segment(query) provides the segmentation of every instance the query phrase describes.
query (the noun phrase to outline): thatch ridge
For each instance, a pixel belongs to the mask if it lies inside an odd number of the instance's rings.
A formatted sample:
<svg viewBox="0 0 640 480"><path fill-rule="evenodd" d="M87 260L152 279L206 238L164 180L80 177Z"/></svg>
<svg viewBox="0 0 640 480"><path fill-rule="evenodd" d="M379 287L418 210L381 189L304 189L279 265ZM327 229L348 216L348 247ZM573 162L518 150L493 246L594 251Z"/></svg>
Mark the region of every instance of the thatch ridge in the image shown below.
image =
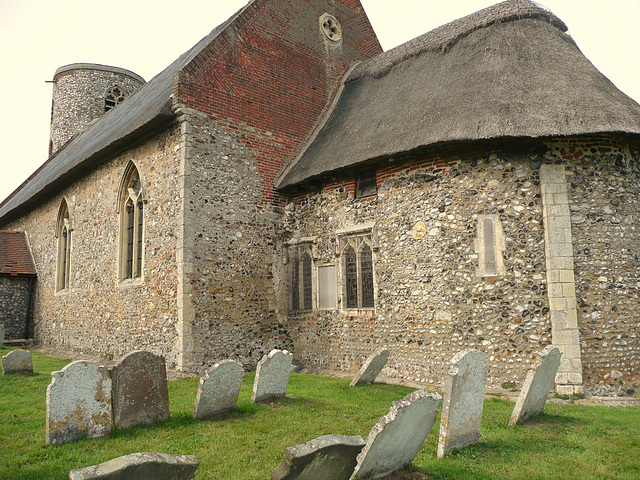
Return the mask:
<svg viewBox="0 0 640 480"><path fill-rule="evenodd" d="M366 75L378 77L388 72L393 66L403 62L410 58L428 51L438 51L445 54L457 41L477 30L488 27L493 24L532 18L547 21L563 32L567 32L568 28L565 23L550 11L529 0L508 0L445 24L373 58L363 62L352 71L346 82L354 81Z"/></svg>

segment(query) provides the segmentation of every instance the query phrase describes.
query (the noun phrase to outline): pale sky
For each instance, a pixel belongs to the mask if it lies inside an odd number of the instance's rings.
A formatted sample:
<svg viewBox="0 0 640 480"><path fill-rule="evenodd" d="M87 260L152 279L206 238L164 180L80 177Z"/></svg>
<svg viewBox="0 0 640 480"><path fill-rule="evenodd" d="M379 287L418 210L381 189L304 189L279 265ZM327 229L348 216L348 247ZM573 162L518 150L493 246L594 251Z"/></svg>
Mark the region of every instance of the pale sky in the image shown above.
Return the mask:
<svg viewBox="0 0 640 480"><path fill-rule="evenodd" d="M96 63L126 68L149 80L245 4L246 0L0 0L0 143L2 171L0 178L0 202L21 184L47 158L52 86L48 82L57 68L70 63ZM540 4L551 10L567 24L570 34L592 63L626 94L640 102L640 27L640 0L541 0ZM361 0L382 45L387 50L452 20L494 4L498 0Z"/></svg>

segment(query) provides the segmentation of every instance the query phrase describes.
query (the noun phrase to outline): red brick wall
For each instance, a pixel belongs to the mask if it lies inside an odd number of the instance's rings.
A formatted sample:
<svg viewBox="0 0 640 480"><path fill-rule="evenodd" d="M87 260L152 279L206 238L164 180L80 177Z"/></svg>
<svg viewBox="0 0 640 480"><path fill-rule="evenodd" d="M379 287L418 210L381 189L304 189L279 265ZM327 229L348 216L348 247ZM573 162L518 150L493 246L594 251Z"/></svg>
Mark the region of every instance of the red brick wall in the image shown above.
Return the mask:
<svg viewBox="0 0 640 480"><path fill-rule="evenodd" d="M339 79L352 63L376 55L382 50L359 0L256 0L181 72L176 92L179 103L207 114L215 121L225 123L230 131L241 134L243 140L257 160L262 182L262 203L283 204L282 198L273 190L274 179L284 163L311 129L322 112ZM334 15L342 25L342 43L334 44L326 40L319 27L319 17L326 12Z"/></svg>

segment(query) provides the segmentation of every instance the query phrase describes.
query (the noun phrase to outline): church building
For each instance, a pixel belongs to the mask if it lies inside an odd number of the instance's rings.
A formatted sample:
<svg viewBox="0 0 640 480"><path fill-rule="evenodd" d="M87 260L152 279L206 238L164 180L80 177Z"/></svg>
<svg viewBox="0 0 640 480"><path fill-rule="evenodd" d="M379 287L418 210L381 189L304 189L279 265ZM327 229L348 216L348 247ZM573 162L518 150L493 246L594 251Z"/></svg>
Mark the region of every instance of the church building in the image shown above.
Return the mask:
<svg viewBox="0 0 640 480"><path fill-rule="evenodd" d="M55 71L49 159L0 205L0 236L19 243L27 318L20 325L38 344L118 356L140 348L164 355L170 367L194 373L230 357L250 368L271 348L287 348L308 371L352 373L375 348L386 347L392 352L383 374L396 381L442 387L451 357L467 347L486 353L490 387L522 382L536 352L553 343L564 353L555 388L562 394L635 395L640 381L640 325L637 319L640 285L640 106L618 89L584 57L559 18L530 0L508 0L450 23L384 53L359 0L252 0L149 82L126 69L94 64L70 64ZM6 289L0 280L0 303Z"/></svg>

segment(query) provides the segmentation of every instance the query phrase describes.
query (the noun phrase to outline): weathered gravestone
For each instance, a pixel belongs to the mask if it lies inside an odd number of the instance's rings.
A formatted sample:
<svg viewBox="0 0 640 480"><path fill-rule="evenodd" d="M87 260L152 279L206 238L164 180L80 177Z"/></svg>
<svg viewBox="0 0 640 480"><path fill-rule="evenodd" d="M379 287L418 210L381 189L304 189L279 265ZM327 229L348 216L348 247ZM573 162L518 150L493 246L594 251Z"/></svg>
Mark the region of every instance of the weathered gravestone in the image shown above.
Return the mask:
<svg viewBox="0 0 640 480"><path fill-rule="evenodd" d="M243 373L243 369L240 363L230 360L228 360L214 366L201 377L198 390L193 414L193 418L200 419L209 418L233 409L236 407L242 383Z"/></svg>
<svg viewBox="0 0 640 480"><path fill-rule="evenodd" d="M359 479L372 478L376 479L383 477L411 464L432 428L435 422L438 412L438 406L443 397L435 393L429 393L423 390L419 390L411 393L401 400L394 401L388 414L380 419L370 432L365 446L357 458L357 465L351 479L357 475Z"/></svg>
<svg viewBox="0 0 640 480"><path fill-rule="evenodd" d="M446 379L445 390L441 419L437 456L441 457L453 450L463 448L478 441L480 437L480 429L486 385L487 370L485 364L485 354L477 350L467 349L456 354L451 361L452 365Z"/></svg>
<svg viewBox="0 0 640 480"><path fill-rule="evenodd" d="M4 326L2 325L0 325L0 348L2 348L4 343L5 331Z"/></svg>
<svg viewBox="0 0 640 480"><path fill-rule="evenodd" d="M86 361L76 361L67 365L60 371L52 372L52 381L47 389L46 400L46 444L59 444L76 441L81 438L100 438L108 436L112 425L111 379L107 367L101 367L94 363Z"/></svg>
<svg viewBox="0 0 640 480"><path fill-rule="evenodd" d="M253 387L252 402L259 402L265 401L271 398L277 398L286 396L293 355L287 351L274 349L269 354L264 356L258 363Z"/></svg>
<svg viewBox="0 0 640 480"><path fill-rule="evenodd" d="M149 424L169 418L169 402L165 361L163 357L144 351L136 351L125 356L112 372L112 393L114 424L116 428L123 429L142 424Z"/></svg>
<svg viewBox="0 0 640 480"><path fill-rule="evenodd" d="M31 352L26 350L18 349L10 352L6 355L2 357L2 367L4 375L20 373L20 374L33 373L33 369Z"/></svg>
<svg viewBox="0 0 640 480"><path fill-rule="evenodd" d="M519 396L509 422L510 427L542 412L549 394L553 386L554 382L560 363L560 359L562 355L559 349L553 345L549 345L540 352L538 354L533 366L529 369Z"/></svg>
<svg viewBox="0 0 640 480"><path fill-rule="evenodd" d="M69 480L189 480L195 478L195 472L199 465L197 458L192 455L172 455L161 453L140 452L127 455L96 465L80 469L72 470L69 474Z"/></svg>
<svg viewBox="0 0 640 480"><path fill-rule="evenodd" d="M356 457L365 444L361 436L324 435L303 444L287 448L281 464L272 472L270 480L348 480L351 476L356 465Z"/></svg>
<svg viewBox="0 0 640 480"><path fill-rule="evenodd" d="M387 349L382 348L377 350L369 357L367 359L349 385L354 386L358 384L374 382L377 377L385 365L388 359L389 353Z"/></svg>

